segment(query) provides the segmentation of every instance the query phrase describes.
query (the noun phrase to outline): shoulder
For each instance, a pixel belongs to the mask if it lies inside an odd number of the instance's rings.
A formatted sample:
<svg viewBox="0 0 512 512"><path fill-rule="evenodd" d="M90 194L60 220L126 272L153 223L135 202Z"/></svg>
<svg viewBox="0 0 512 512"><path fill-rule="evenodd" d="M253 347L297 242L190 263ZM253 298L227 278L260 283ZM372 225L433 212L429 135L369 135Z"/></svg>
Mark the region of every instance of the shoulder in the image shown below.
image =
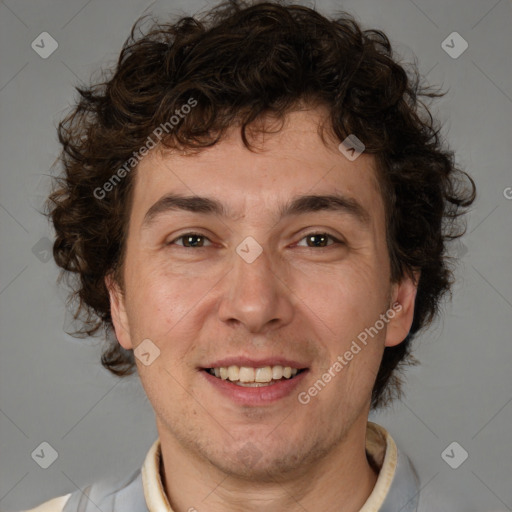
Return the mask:
<svg viewBox="0 0 512 512"><path fill-rule="evenodd" d="M126 477L119 479L107 479L99 481L84 489L83 491L79 489L72 493L49 501L42 504L35 508L24 512L97 512L99 508L103 512L114 512L118 510L123 510L123 512L146 512L147 510L145 501L140 469Z"/></svg>
<svg viewBox="0 0 512 512"><path fill-rule="evenodd" d="M55 498L48 501L32 509L25 511L28 512L62 512L65 505L69 498L70 498L71 494L67 494L67 495Z"/></svg>
<svg viewBox="0 0 512 512"><path fill-rule="evenodd" d="M435 485L438 481L431 484L424 484L424 488L420 494L417 512L430 512L434 510L437 512L453 512L462 510L462 504L459 497L446 494L440 487Z"/></svg>

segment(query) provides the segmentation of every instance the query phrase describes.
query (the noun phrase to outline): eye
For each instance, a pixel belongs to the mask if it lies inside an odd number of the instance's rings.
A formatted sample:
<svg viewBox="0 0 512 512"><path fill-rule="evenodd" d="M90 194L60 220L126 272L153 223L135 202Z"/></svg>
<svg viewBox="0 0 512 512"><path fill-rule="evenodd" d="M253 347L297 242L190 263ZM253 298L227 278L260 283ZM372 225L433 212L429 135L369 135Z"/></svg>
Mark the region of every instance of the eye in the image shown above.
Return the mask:
<svg viewBox="0 0 512 512"><path fill-rule="evenodd" d="M175 245L182 246L186 248L200 248L205 247L204 242L206 240L210 240L205 236L198 233L186 233L182 235L169 242L168 245ZM183 240L183 244L175 243L180 240Z"/></svg>
<svg viewBox="0 0 512 512"><path fill-rule="evenodd" d="M311 248L322 248L337 244L343 244L342 241L327 233L319 233L313 232L303 237L297 245L300 246L305 246L301 242L306 239L306 247ZM170 245L177 245L186 248L201 248L206 247L205 241L208 241L210 246L212 244L207 237L199 233L186 233L174 239L167 244ZM328 243L329 239L333 241L333 243ZM182 241L182 243L177 243L178 241Z"/></svg>
<svg viewBox="0 0 512 512"><path fill-rule="evenodd" d="M320 247L320 248L329 246L334 245L333 243L329 244L327 243L329 239L333 240L334 242L339 244L343 244L342 241L327 233L310 233L305 236L300 240L306 240L307 247L311 248ZM301 246L301 244L299 243L296 245Z"/></svg>

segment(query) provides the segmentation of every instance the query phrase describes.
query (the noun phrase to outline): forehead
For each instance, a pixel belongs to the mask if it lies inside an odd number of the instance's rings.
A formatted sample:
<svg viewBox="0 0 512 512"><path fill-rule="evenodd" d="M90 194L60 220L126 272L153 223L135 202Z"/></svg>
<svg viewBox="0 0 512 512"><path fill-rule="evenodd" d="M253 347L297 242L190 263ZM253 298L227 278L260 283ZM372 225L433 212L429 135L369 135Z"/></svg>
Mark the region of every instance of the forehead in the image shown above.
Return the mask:
<svg viewBox="0 0 512 512"><path fill-rule="evenodd" d="M353 161L349 161L338 149L338 142L326 138L326 143L319 137L318 126L323 119L321 110L293 112L287 115L284 126L278 131L256 135L249 140L256 146L256 151L249 151L242 142L239 128L234 127L215 145L195 153L186 153L175 150L150 152L140 163L134 176L135 182L133 197L132 221L142 223L149 209L165 195L170 193L182 196L197 196L214 198L223 204L232 218L244 218L248 215L260 220L264 211L276 216L290 199L303 195L324 195L337 194L356 201L368 212L371 222L383 216L383 205L373 157L364 153Z"/></svg>

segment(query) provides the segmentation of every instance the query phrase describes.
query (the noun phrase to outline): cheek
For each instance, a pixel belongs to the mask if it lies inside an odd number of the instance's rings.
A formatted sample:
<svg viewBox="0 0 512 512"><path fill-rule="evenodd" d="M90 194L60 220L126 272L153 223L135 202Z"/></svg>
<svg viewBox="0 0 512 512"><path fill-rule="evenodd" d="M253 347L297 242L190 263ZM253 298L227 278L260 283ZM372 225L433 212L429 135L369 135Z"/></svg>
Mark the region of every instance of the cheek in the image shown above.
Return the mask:
<svg viewBox="0 0 512 512"><path fill-rule="evenodd" d="M353 265L349 261L334 268L318 268L307 273L302 272L297 274L295 281L295 288L301 300L324 323L333 337L339 334L339 342L347 341L348 337L355 337L361 330L374 324L386 307L388 288L382 276L374 265L365 264L362 260Z"/></svg>
<svg viewBox="0 0 512 512"><path fill-rule="evenodd" d="M198 279L194 279L190 277L177 275L170 275L159 269L140 268L139 272L133 273L138 277L127 284L129 299L127 306L131 329L141 336L163 341L183 329L186 323L183 321L187 316L197 305L199 299L208 288L207 284Z"/></svg>
<svg viewBox="0 0 512 512"><path fill-rule="evenodd" d="M326 390L321 392L318 405L335 402L340 402L340 414L343 415L353 408L358 407L369 399L384 347L385 329L372 336L368 335L366 330L374 325L386 308L386 297L387 289L384 281L373 265L357 264L338 267L335 272L310 274L309 283L316 281L317 285L313 288L304 284L299 295L308 297L305 301L306 306L314 312L314 316L321 321L322 328L317 332L324 334L317 339L324 347L327 356L322 361L316 377L325 382L329 381ZM334 366L337 361L340 365Z"/></svg>

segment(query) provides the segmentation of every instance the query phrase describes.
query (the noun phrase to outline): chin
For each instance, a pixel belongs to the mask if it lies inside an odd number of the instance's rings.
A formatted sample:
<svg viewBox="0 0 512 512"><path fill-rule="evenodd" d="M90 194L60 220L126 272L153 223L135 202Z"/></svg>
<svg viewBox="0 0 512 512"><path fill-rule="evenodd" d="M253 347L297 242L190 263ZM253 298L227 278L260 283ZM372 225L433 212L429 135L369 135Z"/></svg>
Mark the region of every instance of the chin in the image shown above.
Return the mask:
<svg viewBox="0 0 512 512"><path fill-rule="evenodd" d="M225 460L220 464L215 464L219 470L230 476L240 480L246 480L252 482L271 483L284 479L291 474L302 473L300 461L292 461L297 456L291 456L290 460L280 458L278 459L265 457L265 460L260 459L259 461L251 465L236 458L229 464Z"/></svg>
<svg viewBox="0 0 512 512"><path fill-rule="evenodd" d="M324 457L329 450L321 450L315 446L307 447L303 446L299 453L296 444L288 447L280 446L258 446L254 443L248 441L240 444L237 450L233 452L233 446L229 447L229 453L215 457L207 457L218 470L235 478L254 482L269 483L287 479L291 477L298 477L308 472L307 466Z"/></svg>

